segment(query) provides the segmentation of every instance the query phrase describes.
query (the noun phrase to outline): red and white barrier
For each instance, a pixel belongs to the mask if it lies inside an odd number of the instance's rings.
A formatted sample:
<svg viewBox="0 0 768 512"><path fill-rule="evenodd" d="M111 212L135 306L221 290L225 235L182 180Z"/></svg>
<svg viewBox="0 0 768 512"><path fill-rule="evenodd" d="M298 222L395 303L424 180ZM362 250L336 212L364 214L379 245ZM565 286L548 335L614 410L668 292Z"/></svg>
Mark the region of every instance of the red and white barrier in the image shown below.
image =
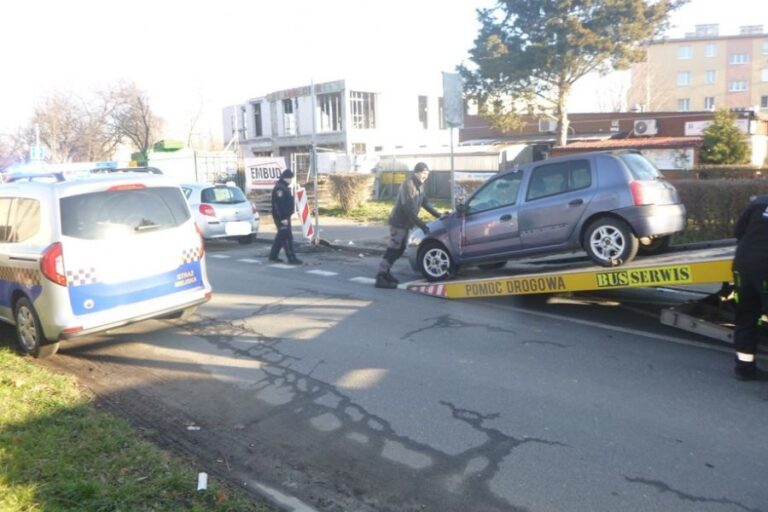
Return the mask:
<svg viewBox="0 0 768 512"><path fill-rule="evenodd" d="M303 231L305 237L311 239L314 237L314 228L312 224L312 218L310 214L309 209L306 190L302 187L297 187L296 190L297 208L297 212L302 223Z"/></svg>

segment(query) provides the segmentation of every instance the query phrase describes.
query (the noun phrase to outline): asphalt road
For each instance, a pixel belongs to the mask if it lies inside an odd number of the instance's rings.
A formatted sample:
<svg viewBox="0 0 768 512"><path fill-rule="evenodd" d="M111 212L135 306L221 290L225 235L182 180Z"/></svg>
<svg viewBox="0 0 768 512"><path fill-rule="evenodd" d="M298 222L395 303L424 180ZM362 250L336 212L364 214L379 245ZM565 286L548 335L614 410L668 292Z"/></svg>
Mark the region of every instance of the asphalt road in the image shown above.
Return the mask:
<svg viewBox="0 0 768 512"><path fill-rule="evenodd" d="M768 449L763 437L768 421L768 383L738 383L731 378L732 356L728 348L660 325L654 316L659 304L678 301L674 294L613 292L611 296L540 297L450 301L371 286L377 257L325 249L300 254L306 265L295 267L266 264L267 245L242 246L224 243L209 246L208 267L216 295L189 321L152 321L62 345L60 352L44 364L76 375L99 396L101 403L127 416L159 443L192 455L199 469L227 476L245 488L269 495L289 510L433 512L552 511L572 512L659 511L768 511ZM394 269L401 280L417 278L401 260Z"/></svg>

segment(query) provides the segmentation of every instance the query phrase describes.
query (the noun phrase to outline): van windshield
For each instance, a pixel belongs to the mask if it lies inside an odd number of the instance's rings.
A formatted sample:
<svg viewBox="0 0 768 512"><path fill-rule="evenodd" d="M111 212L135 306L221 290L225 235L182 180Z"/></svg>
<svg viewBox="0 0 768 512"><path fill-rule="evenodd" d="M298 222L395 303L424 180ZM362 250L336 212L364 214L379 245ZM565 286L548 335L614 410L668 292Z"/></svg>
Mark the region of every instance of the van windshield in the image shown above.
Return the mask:
<svg viewBox="0 0 768 512"><path fill-rule="evenodd" d="M181 225L190 218L188 207L180 189L173 187L153 187L149 188L104 191L65 197L60 200L62 235L84 239L102 239L168 229Z"/></svg>
<svg viewBox="0 0 768 512"><path fill-rule="evenodd" d="M646 158L640 154L634 153L624 153L618 156L625 162L634 178L637 180L654 180L662 177L657 168Z"/></svg>

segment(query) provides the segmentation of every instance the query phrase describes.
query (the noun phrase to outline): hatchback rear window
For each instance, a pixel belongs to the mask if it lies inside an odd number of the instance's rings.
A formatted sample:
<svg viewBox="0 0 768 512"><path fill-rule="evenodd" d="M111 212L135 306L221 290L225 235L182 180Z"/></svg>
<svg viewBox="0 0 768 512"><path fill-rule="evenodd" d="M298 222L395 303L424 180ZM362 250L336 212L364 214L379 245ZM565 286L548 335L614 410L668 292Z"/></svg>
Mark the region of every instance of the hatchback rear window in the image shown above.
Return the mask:
<svg viewBox="0 0 768 512"><path fill-rule="evenodd" d="M201 202L212 204L233 204L245 202L247 200L241 189L234 187L223 186L221 187L214 187L203 189L201 192Z"/></svg>
<svg viewBox="0 0 768 512"><path fill-rule="evenodd" d="M85 239L107 239L113 237L174 228L186 222L190 216L187 204L180 190L174 187L153 187L149 188L129 189L96 192L66 197L60 200L61 210L62 235Z"/></svg>
<svg viewBox="0 0 768 512"><path fill-rule="evenodd" d="M619 155L619 156L629 168L631 173L636 180L653 180L658 179L661 175L658 170L648 159L641 155L636 153L627 153Z"/></svg>

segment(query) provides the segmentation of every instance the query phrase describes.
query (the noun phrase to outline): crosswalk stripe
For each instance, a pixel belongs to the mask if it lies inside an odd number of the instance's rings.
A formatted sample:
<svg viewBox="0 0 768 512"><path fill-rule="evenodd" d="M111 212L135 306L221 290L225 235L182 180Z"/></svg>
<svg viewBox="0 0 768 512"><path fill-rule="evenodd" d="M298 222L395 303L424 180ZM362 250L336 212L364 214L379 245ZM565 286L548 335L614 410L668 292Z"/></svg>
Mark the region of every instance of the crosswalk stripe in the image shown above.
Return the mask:
<svg viewBox="0 0 768 512"><path fill-rule="evenodd" d="M226 254L212 254L208 253L208 257L213 258L223 259L227 259L231 257L230 255Z"/></svg>
<svg viewBox="0 0 768 512"><path fill-rule="evenodd" d="M371 284L375 283L375 279L374 278L366 277L353 277L355 278L350 278L349 281L351 281L366 284Z"/></svg>
<svg viewBox="0 0 768 512"><path fill-rule="evenodd" d="M335 276L339 274L337 272L321 270L317 269L313 269L313 270L306 271L306 273L311 274L313 274L323 276Z"/></svg>
<svg viewBox="0 0 768 512"><path fill-rule="evenodd" d="M257 259L247 258L242 258L237 260L238 262L253 263L259 264L263 263L261 261Z"/></svg>

